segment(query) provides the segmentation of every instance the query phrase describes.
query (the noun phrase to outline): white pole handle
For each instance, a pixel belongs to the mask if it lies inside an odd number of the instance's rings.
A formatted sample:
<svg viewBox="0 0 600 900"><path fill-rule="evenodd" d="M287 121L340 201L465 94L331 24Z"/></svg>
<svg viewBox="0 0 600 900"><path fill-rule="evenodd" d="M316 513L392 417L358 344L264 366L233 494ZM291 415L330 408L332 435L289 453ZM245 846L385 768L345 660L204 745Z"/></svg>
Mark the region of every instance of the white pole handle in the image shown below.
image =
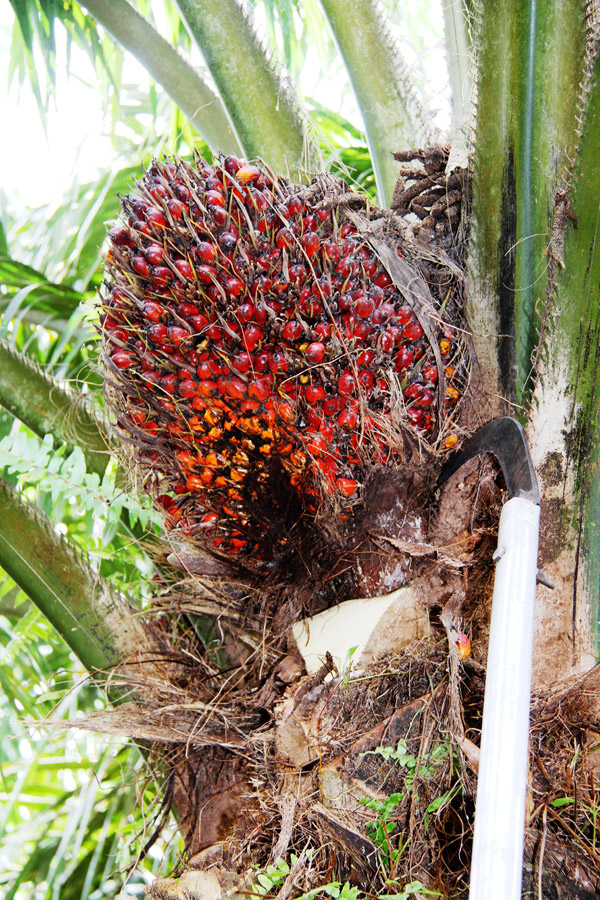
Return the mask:
<svg viewBox="0 0 600 900"><path fill-rule="evenodd" d="M521 497L514 497L504 505L500 518L497 550L493 558L497 561L495 577L488 655L469 898L473 900L521 900L521 891L528 756L529 718L532 662L534 601L536 584L540 507Z"/></svg>

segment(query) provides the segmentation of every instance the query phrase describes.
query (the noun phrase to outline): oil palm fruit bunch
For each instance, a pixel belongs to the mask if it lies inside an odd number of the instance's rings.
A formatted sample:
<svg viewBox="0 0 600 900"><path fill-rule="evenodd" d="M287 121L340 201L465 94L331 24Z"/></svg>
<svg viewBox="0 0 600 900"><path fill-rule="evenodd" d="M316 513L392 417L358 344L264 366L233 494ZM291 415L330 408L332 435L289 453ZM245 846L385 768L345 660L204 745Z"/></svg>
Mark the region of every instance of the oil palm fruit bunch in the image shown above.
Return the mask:
<svg viewBox="0 0 600 900"><path fill-rule="evenodd" d="M211 552L267 566L284 552L294 523L328 514L342 521L352 517L370 470L395 465L403 430L424 444L451 447L457 439L441 426L451 420L461 391L455 383L461 349L455 331L438 313L426 317L400 290L360 227L370 216L359 218L335 199L349 190L325 176L302 188L272 174L267 168L229 156L211 164L198 157L192 166L178 160L154 161L130 195L122 199L122 218L110 231L100 320L107 394L139 464L148 471L145 483L165 515L166 525ZM388 238L398 260L403 255L402 242L392 235Z"/></svg>

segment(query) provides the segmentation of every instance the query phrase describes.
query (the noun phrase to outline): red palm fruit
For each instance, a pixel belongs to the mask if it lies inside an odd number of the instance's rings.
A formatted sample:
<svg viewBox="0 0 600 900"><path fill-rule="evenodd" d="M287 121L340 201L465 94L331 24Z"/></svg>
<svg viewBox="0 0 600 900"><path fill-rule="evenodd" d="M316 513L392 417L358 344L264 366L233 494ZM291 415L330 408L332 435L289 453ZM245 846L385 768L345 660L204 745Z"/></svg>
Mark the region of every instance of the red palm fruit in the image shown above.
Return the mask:
<svg viewBox="0 0 600 900"><path fill-rule="evenodd" d="M406 339L410 341L416 341L423 337L424 332L422 327L420 323L415 321L409 323L405 326L403 330L403 334Z"/></svg>
<svg viewBox="0 0 600 900"><path fill-rule="evenodd" d="M203 491L205 486L203 481L201 477L194 474L192 474L187 477L186 482L186 487L188 491L197 492Z"/></svg>
<svg viewBox="0 0 600 900"><path fill-rule="evenodd" d="M110 354L111 361L120 369L127 369L134 365L136 361L135 357L129 350L117 349Z"/></svg>
<svg viewBox="0 0 600 900"><path fill-rule="evenodd" d="M143 256L139 255L132 258L131 263L132 268L136 274L144 278L149 277L150 271L148 263L146 259Z"/></svg>
<svg viewBox="0 0 600 900"><path fill-rule="evenodd" d="M129 247L133 246L134 242L133 238L129 229L122 227L115 227L109 231L108 235L113 244L117 246L124 246Z"/></svg>
<svg viewBox="0 0 600 900"><path fill-rule="evenodd" d="M167 325L158 323L149 327L147 331L150 340L156 343L162 343L167 341L168 333Z"/></svg>
<svg viewBox="0 0 600 900"><path fill-rule="evenodd" d="M266 350L262 350L255 354L254 355L254 370L259 373L265 372L268 368L270 358L270 354Z"/></svg>
<svg viewBox="0 0 600 900"><path fill-rule="evenodd" d="M260 301L256 301L254 308L254 318L255 322L259 325L265 325L267 322L269 317L266 304ZM269 290L266 287L265 290Z"/></svg>
<svg viewBox="0 0 600 900"><path fill-rule="evenodd" d="M261 176L261 171L256 165L240 165L236 173L237 180L245 184L256 182Z"/></svg>
<svg viewBox="0 0 600 900"><path fill-rule="evenodd" d="M418 382L413 382L404 390L404 394L406 398L413 399L420 397L423 392L424 388L422 384Z"/></svg>
<svg viewBox="0 0 600 900"><path fill-rule="evenodd" d="M246 323L251 322L254 316L255 309L253 305L249 303L245 303L238 306L235 314L236 318L239 322Z"/></svg>
<svg viewBox="0 0 600 900"><path fill-rule="evenodd" d="M263 401L269 397L271 392L269 381L266 379L256 379L250 382L248 386L248 396L256 400Z"/></svg>
<svg viewBox="0 0 600 900"><path fill-rule="evenodd" d="M274 350L270 355L268 366L271 372L276 373L289 372L289 363L284 354L278 350Z"/></svg>
<svg viewBox="0 0 600 900"><path fill-rule="evenodd" d="M394 317L394 321L401 325L405 325L410 322L414 320L414 314L411 308L407 305L404 305L395 311Z"/></svg>
<svg viewBox="0 0 600 900"><path fill-rule="evenodd" d="M304 391L304 396L309 404L314 404L322 401L325 397L325 392L323 386L320 384L311 384L306 387Z"/></svg>
<svg viewBox="0 0 600 900"><path fill-rule="evenodd" d="M321 246L324 261L332 263L337 263L340 257L340 246L333 240L324 240Z"/></svg>
<svg viewBox="0 0 600 900"><path fill-rule="evenodd" d="M177 383L177 378L174 374L170 374L165 376L161 378L161 386L166 392L174 395Z"/></svg>
<svg viewBox="0 0 600 900"><path fill-rule="evenodd" d="M102 326L105 356L110 362L111 399L123 410L118 419L134 428L147 425L139 464L155 468L162 497L169 496L170 526L203 535L208 547L243 558L266 560L287 536L269 521L284 513L282 486L274 487L271 475L283 467L297 507L312 517L332 494L343 516L351 515L370 458L391 459L398 444L366 424L391 417L395 383L404 393L402 412L407 428L416 428L424 439L433 436L441 415L453 415L460 395L461 377L447 374L443 409L438 408L436 355L428 343L433 334L447 370L459 371L457 330L432 318L427 336L422 322L377 260L367 236L343 218L346 213L323 207L331 189L315 180L308 195L282 179L274 178L259 165L229 157L211 164L155 161L132 196L123 200L124 220L110 231ZM204 459L213 452L218 463L182 473L176 454L183 451ZM239 452L246 453L246 462L233 462Z"/></svg>
<svg viewBox="0 0 600 900"><path fill-rule="evenodd" d="M176 259L174 265L178 272L186 279L191 280L194 276L194 271L190 263L187 259Z"/></svg>
<svg viewBox="0 0 600 900"><path fill-rule="evenodd" d="M226 200L224 195L221 190L217 190L211 189L206 194L206 202L209 206L216 207L220 207L224 208L226 205Z"/></svg>
<svg viewBox="0 0 600 900"><path fill-rule="evenodd" d="M164 228L166 225L166 220L162 211L156 207L149 206L146 210L145 215L146 221L156 228Z"/></svg>
<svg viewBox="0 0 600 900"><path fill-rule="evenodd" d="M304 334L302 326L297 320L292 320L285 325L282 332L282 337L285 341L292 342L296 341Z"/></svg>
<svg viewBox="0 0 600 900"><path fill-rule="evenodd" d="M310 258L318 252L320 244L319 238L317 234L313 232L306 232L301 239L301 244L306 256Z"/></svg>
<svg viewBox="0 0 600 900"><path fill-rule="evenodd" d="M438 381L438 375L437 366L431 364L423 366L422 371L423 378L427 381L434 384Z"/></svg>
<svg viewBox="0 0 600 900"><path fill-rule="evenodd" d="M364 341L373 331L373 327L369 323L365 321L360 321L355 324L353 329L353 333L354 337L359 339L360 341Z"/></svg>
<svg viewBox="0 0 600 900"><path fill-rule="evenodd" d="M305 355L306 361L311 365L317 365L323 362L325 358L325 345L321 342L313 342L306 347Z"/></svg>
<svg viewBox="0 0 600 900"><path fill-rule="evenodd" d="M372 389L375 383L375 377L373 373L368 369L363 369L359 371L358 381L362 388L368 391Z"/></svg>
<svg viewBox="0 0 600 900"><path fill-rule="evenodd" d="M287 401L285 401L280 403L277 410L279 415L282 420L288 424L290 424L294 422L296 418L296 411L294 405Z"/></svg>
<svg viewBox="0 0 600 900"><path fill-rule="evenodd" d="M162 246L157 244L150 244L144 251L144 255L149 264L153 266L157 266L160 265L164 255Z"/></svg>
<svg viewBox="0 0 600 900"><path fill-rule="evenodd" d="M232 365L235 370L241 373L245 373L251 370L252 364L252 358L250 354L246 352L242 352L233 358Z"/></svg>
<svg viewBox="0 0 600 900"><path fill-rule="evenodd" d="M206 336L214 343L221 343L223 336L223 331L217 324L211 324L205 331Z"/></svg>
<svg viewBox="0 0 600 900"><path fill-rule="evenodd" d="M195 248L195 255L201 260L206 263L212 263L215 257L216 251L214 245L205 241L200 241Z"/></svg>
<svg viewBox="0 0 600 900"><path fill-rule="evenodd" d="M330 323L326 322L318 322L314 327L315 334L322 340L326 339L331 337L332 331L332 327Z"/></svg>
<svg viewBox="0 0 600 900"><path fill-rule="evenodd" d="M343 373L338 381L338 389L340 394L347 395L353 394L356 390L356 382L354 376L350 373Z"/></svg>
<svg viewBox="0 0 600 900"><path fill-rule="evenodd" d="M306 448L309 453L316 457L318 457L327 452L327 445L322 436L316 434L314 435L309 435L308 440L306 444Z"/></svg>
<svg viewBox="0 0 600 900"><path fill-rule="evenodd" d="M374 351L369 349L370 350L364 350L360 352L357 358L357 364L362 367L369 367L374 361L376 356Z"/></svg>
<svg viewBox="0 0 600 900"><path fill-rule="evenodd" d="M386 324L394 313L394 309L392 305L384 302L379 308L377 308L373 314L372 320L374 325L382 325Z"/></svg>
<svg viewBox="0 0 600 900"><path fill-rule="evenodd" d="M216 394L217 390L217 384L214 380L208 379L204 379L198 383L197 388L198 394L202 397L211 397ZM188 396L192 396L191 392Z"/></svg>
<svg viewBox="0 0 600 900"><path fill-rule="evenodd" d="M346 430L353 431L356 427L358 418L356 411L349 409L343 409L337 417L337 424L342 428Z"/></svg>
<svg viewBox="0 0 600 900"><path fill-rule="evenodd" d="M294 240L294 236L290 229L286 228L281 228L276 235L276 244L278 248L288 248L293 244Z"/></svg>
<svg viewBox="0 0 600 900"><path fill-rule="evenodd" d="M199 282L206 285L212 284L216 281L217 275L217 269L213 266L204 264L196 267L195 270L195 275Z"/></svg>
<svg viewBox="0 0 600 900"><path fill-rule="evenodd" d="M227 279L225 283L225 287L227 294L231 297L237 297L243 292L244 288L244 284L238 277L232 277Z"/></svg>
<svg viewBox="0 0 600 900"><path fill-rule="evenodd" d="M375 307L373 299L368 296L362 296L355 301L354 308L355 314L361 318L366 318L372 314Z"/></svg>
<svg viewBox="0 0 600 900"><path fill-rule="evenodd" d="M347 497L352 497L357 492L359 485L357 481L351 478L341 477L336 480L336 488L341 494Z"/></svg>
<svg viewBox="0 0 600 900"><path fill-rule="evenodd" d="M308 270L306 266L302 264L298 264L290 267L289 272L289 278L291 283L299 285L303 284L308 276Z"/></svg>
<svg viewBox="0 0 600 900"><path fill-rule="evenodd" d="M243 344L247 351L251 352L255 350L261 342L264 336L263 331L257 325L248 325L243 329L242 336Z"/></svg>
<svg viewBox="0 0 600 900"><path fill-rule="evenodd" d="M398 371L406 370L411 366L414 361L414 352L408 346L404 346L394 355L394 368Z"/></svg>
<svg viewBox="0 0 600 900"><path fill-rule="evenodd" d="M330 444L333 442L335 435L335 430L333 426L329 421L323 420L320 425L319 431L324 440Z"/></svg>
<svg viewBox="0 0 600 900"><path fill-rule="evenodd" d="M226 383L226 392L229 397L236 400L240 400L247 396L247 388L245 382L238 378L233 377L228 379Z"/></svg>
<svg viewBox="0 0 600 900"><path fill-rule="evenodd" d="M323 422L323 414L321 410L317 408L309 408L307 412L307 416L309 424L313 427L320 430L321 426Z"/></svg>
<svg viewBox="0 0 600 900"><path fill-rule="evenodd" d="M338 397L333 397L326 399L323 403L323 411L327 416L331 416L336 415L339 411L341 407L341 399Z"/></svg>
<svg viewBox="0 0 600 900"><path fill-rule="evenodd" d="M168 338L174 345L179 345L190 337L190 332L186 329L180 326L172 326L168 328Z"/></svg>
<svg viewBox="0 0 600 900"><path fill-rule="evenodd" d="M174 277L173 272L169 268L162 266L157 266L152 270L151 279L153 286L157 288L165 287Z"/></svg>
<svg viewBox="0 0 600 900"><path fill-rule="evenodd" d="M222 226L226 223L228 218L226 210L222 208L217 204L213 204L210 208L212 218L217 226Z"/></svg>
<svg viewBox="0 0 600 900"><path fill-rule="evenodd" d="M207 328L208 324L208 319L203 315L193 315L187 318L190 324L196 333L201 333Z"/></svg>
<svg viewBox="0 0 600 900"><path fill-rule="evenodd" d="M425 407L429 407L434 402L436 394L433 389L429 388L424 388L419 398L417 398L416 403L418 406Z"/></svg>
<svg viewBox="0 0 600 900"><path fill-rule="evenodd" d="M184 398L188 398L192 397L196 394L197 386L196 382L190 379L185 379L179 383L179 392L180 396Z"/></svg>
<svg viewBox="0 0 600 900"><path fill-rule="evenodd" d="M174 199L167 201L167 208L169 212L174 219L178 219L181 218L184 212L187 212L187 205L180 202L177 200Z"/></svg>
<svg viewBox="0 0 600 900"><path fill-rule="evenodd" d="M322 278L313 282L312 289L312 294L318 298L322 299L330 296L331 292L331 285L330 281L326 278Z"/></svg>

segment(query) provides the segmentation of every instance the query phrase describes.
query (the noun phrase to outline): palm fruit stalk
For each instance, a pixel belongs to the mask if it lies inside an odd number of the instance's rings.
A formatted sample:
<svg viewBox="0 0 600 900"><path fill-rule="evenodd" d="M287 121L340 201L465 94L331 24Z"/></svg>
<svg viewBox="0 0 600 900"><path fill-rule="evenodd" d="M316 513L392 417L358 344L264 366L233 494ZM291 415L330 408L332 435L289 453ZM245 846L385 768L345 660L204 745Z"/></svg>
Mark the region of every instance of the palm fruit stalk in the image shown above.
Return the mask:
<svg viewBox="0 0 600 900"><path fill-rule="evenodd" d="M176 160L154 161L129 196L122 199L122 219L110 230L100 322L107 393L139 466L146 470L145 485L164 514L167 528L205 550L259 571L285 556L300 522L318 528L323 519L351 522L364 498L365 485L374 469L385 471L402 463L407 437L432 454L452 448L458 440L454 426L465 374L463 341L449 319L443 282L421 305L394 273L419 281L402 234L343 183L323 175L307 186L292 185L263 166L229 156L211 164L198 157L192 165ZM379 217L379 228L375 237L370 227Z"/></svg>

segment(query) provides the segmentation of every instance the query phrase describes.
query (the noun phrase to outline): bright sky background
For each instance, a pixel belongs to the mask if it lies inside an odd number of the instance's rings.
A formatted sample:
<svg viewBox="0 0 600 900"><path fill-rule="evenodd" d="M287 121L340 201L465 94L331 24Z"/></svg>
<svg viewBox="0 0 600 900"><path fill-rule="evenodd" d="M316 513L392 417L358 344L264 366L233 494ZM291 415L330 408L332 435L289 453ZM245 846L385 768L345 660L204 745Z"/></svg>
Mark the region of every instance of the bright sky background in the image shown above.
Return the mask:
<svg viewBox="0 0 600 900"><path fill-rule="evenodd" d="M103 113L94 69L86 54L73 45L70 78L66 74L63 29L57 26L58 47L56 103L50 102L46 134L28 83L20 88L15 79L7 91L10 39L14 17L9 3L0 3L0 114L6 127L4 140L0 142L0 166L3 173L2 187L9 197L13 209L61 202L76 172L80 182L89 180L113 164L114 154ZM327 105L360 125L360 117L352 96L346 87L346 76L341 63L337 71L328 73L327 83L323 84L323 72L316 52L308 54L302 75L302 88L307 96L327 97ZM441 37L441 0L429 0L430 19L439 29L440 40L432 45L430 32L424 36L426 59L420 61L426 65L433 105L438 107L437 124L444 130L448 128L447 79ZM148 85L148 78L143 68L127 53L123 81L142 86ZM409 64L417 66L420 60L408 45L404 45Z"/></svg>
<svg viewBox="0 0 600 900"><path fill-rule="evenodd" d="M0 107L3 123L11 123L6 133L11 139L0 141L0 167L5 176L1 186L12 196L19 197L23 205L34 207L53 201L59 202L70 182L75 169L79 169L82 180L109 165L113 155L110 139L104 135L103 116L100 101L95 84L96 76L89 58L76 47L72 48L71 77L67 79L65 63L57 63L56 105L51 102L47 118L47 134L44 129L33 94L27 82L21 88L15 79L7 91L10 40L13 18L12 8L6 3L0 3ZM62 41L63 33L59 26L56 36Z"/></svg>

